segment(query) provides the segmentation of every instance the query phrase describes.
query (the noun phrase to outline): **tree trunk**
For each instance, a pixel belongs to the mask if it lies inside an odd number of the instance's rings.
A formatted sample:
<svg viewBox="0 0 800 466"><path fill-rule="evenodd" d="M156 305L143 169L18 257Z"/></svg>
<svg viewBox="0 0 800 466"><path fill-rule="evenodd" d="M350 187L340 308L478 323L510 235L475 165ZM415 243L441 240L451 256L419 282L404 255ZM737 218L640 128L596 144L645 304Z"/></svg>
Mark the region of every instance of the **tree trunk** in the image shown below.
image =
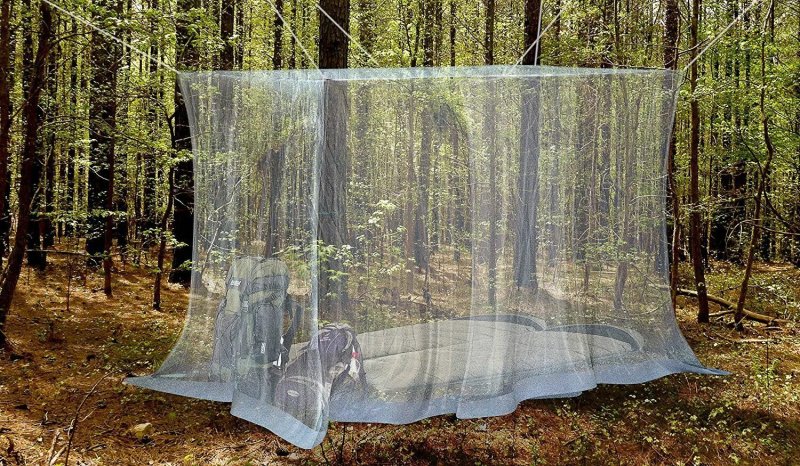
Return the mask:
<svg viewBox="0 0 800 466"><path fill-rule="evenodd" d="M675 308L677 294L679 263L680 237L680 207L675 174L676 135L674 122L669 122L670 132L666 149L667 161L667 196L670 202L671 210L672 231L668 241L670 245L669 262L670 290L673 308ZM664 56L663 61L665 69L676 70L678 57L679 23L679 10L677 0L665 0ZM675 115L670 103L670 110L665 106L662 111L664 117Z"/></svg>
<svg viewBox="0 0 800 466"><path fill-rule="evenodd" d="M488 155L489 186L488 213L489 230L487 258L488 286L488 305L494 309L497 303L496 289L497 285L498 212L497 205L499 201L498 195L496 127L496 105L497 91L496 84L493 80L487 82L484 123L484 136L486 140ZM484 64L490 66L494 64L494 38L496 7L495 0L484 0L486 12L485 23L484 50Z"/></svg>
<svg viewBox="0 0 800 466"><path fill-rule="evenodd" d="M172 268L169 277L169 282L188 286L191 282L193 246L193 220L194 194L193 163L191 155L191 137L187 111L180 88L176 81L174 94L175 110L174 131L172 145L179 154L180 159L175 165L174 180L173 237L178 243L173 252ZM182 70L190 70L198 65L199 55L194 44L195 37L189 19L188 12L201 6L199 0L178 0L176 9L179 16L176 26L177 43L183 45L176 50L176 67Z"/></svg>
<svg viewBox="0 0 800 466"><path fill-rule="evenodd" d="M414 279L414 239L415 235L414 224L414 207L416 179L415 154L415 122L416 104L414 94L414 83L413 80L410 84L407 125L408 141L406 164L406 172L405 201L403 217L405 236L404 247L405 251L407 275L406 276L406 289L409 294L413 291Z"/></svg>
<svg viewBox="0 0 800 466"><path fill-rule="evenodd" d="M165 234L170 215L174 204L174 168L171 168L168 175L169 179L168 200L166 208L161 218L159 225L159 248L157 258L157 267L154 282L152 309L161 310L161 286L166 249L167 235Z"/></svg>
<svg viewBox="0 0 800 466"><path fill-rule="evenodd" d="M418 180L418 194L417 207L414 219L414 257L417 268L427 274L429 269L430 255L430 238L428 230L428 225L430 190L431 160L433 148L433 123L431 118L432 108L432 103L427 95L423 95L422 110L420 121L421 127L421 133ZM423 66L429 67L434 65L435 55L434 42L435 6L433 0L421 0L422 5L423 33L422 43L423 47Z"/></svg>
<svg viewBox="0 0 800 466"><path fill-rule="evenodd" d="M450 46L449 49L450 55L449 64L452 68L456 66L456 40L457 36L456 17L457 11L456 0L450 0L450 15L449 22L450 26L449 31L449 42Z"/></svg>
<svg viewBox="0 0 800 466"><path fill-rule="evenodd" d="M349 308L346 271L344 267L343 247L349 240L346 214L347 176L349 172L349 158L347 144L347 122L348 106L346 84L327 81L324 85L325 113L323 120L325 141L320 161L319 218L319 239L325 247L331 248L320 267L319 290L320 314L330 320L338 320L349 315ZM330 19L319 13L319 67L323 69L348 68L348 39ZM319 5L343 28L349 32L350 0L322 0Z"/></svg>
<svg viewBox="0 0 800 466"><path fill-rule="evenodd" d="M44 137L41 142L37 147L37 154L33 161L32 188L34 196L30 206L31 212L29 217L27 248L32 249L27 255L27 261L28 265L41 271L45 270L46 264L45 256L42 251L39 227L39 220L42 195L39 195L39 187L43 185L42 179L44 160ZM23 24L24 35L22 55L23 63L31 63L34 59L34 37L32 21L25 20ZM24 66L22 74L23 94L25 99L27 99L34 70L28 66ZM21 5L24 12L32 12L30 0L24 0ZM47 86L47 72L45 69L45 82L43 86ZM41 108L42 118L44 118L44 108Z"/></svg>
<svg viewBox="0 0 800 466"><path fill-rule="evenodd" d="M14 66L11 57L11 52L15 47L11 32L11 21L13 0L0 0L0 43L7 45L0 48L0 269L9 246L10 220L10 187L11 183L9 166L10 160L11 125L12 103L10 96L10 92L13 86Z"/></svg>
<svg viewBox="0 0 800 466"><path fill-rule="evenodd" d="M698 64L696 60L691 66L690 79L691 98L690 103L690 140L689 144L690 160L690 190L689 201L691 206L690 219L690 230L689 235L691 260L693 264L695 283L698 295L698 322L705 323L709 322L709 310L704 266L701 248L701 214L699 208L700 197L699 188L699 163L700 121L698 97L696 93L698 77ZM691 41L692 59L696 58L698 51L698 32L700 17L700 0L694 0L692 6L691 29Z"/></svg>
<svg viewBox="0 0 800 466"><path fill-rule="evenodd" d="M288 59L288 63L289 69L295 69L297 62L296 56L297 52L297 42L295 36L291 34L290 41L290 51ZM291 0L291 24L296 25L297 23L297 4L298 0Z"/></svg>
<svg viewBox="0 0 800 466"><path fill-rule="evenodd" d="M762 218L762 201L769 178L771 164L775 154L775 148L770 134L769 123L769 117L766 107L766 91L767 87L766 66L766 31L763 31L761 38L761 72L762 80L759 103L763 136L767 153L767 158L760 176L755 201L755 207L753 217L753 225L744 275L741 285L734 318L737 328L741 328L741 323L745 317L744 308L754 260L761 234Z"/></svg>
<svg viewBox="0 0 800 466"><path fill-rule="evenodd" d="M20 166L20 180L18 195L18 214L13 246L0 290L0 348L9 348L6 325L7 318L21 270L26 247L27 233L31 211L30 207L34 196L33 185L34 167L37 156L37 145L43 116L39 104L39 99L46 79L47 56L49 51L52 22L49 6L43 1L40 5L40 26L37 51L33 66L31 79L28 83L27 97L23 109L26 122Z"/></svg>
<svg viewBox="0 0 800 466"><path fill-rule="evenodd" d="M276 14L273 23L274 33L273 54L272 59L273 69L278 70L282 69L282 44L283 40L282 36L284 27L283 22L280 16ZM275 8L283 14L283 7L284 3L283 0L275 0Z"/></svg>
<svg viewBox="0 0 800 466"><path fill-rule="evenodd" d="M118 45L101 34L94 31L91 40L91 69L89 103L90 168L88 182L88 210L86 252L90 255L87 264L95 268L102 262L104 273L104 293L111 296L111 251L113 239L114 212L115 140L117 103L116 98L117 70L121 55ZM104 0L98 3L104 16L110 16L118 12L122 3L117 0ZM98 17L94 20L99 24L104 24L104 18Z"/></svg>
<svg viewBox="0 0 800 466"><path fill-rule="evenodd" d="M795 220L798 226L798 233L800 233L800 143L795 148L795 179L796 187L794 192L796 193L794 206L793 207ZM791 261L796 267L800 267L800 234L796 234L793 240L793 251L791 255ZM798 69L795 76L795 86L794 91L797 101L800 101L800 69ZM795 134L800 134L800 105L797 105L795 113ZM800 43L800 9L797 9L797 42ZM800 47L795 55L799 63L800 61Z"/></svg>
<svg viewBox="0 0 800 466"><path fill-rule="evenodd" d="M142 249L149 249L158 238L154 230L158 227L157 210L157 184L158 170L155 150L150 150L141 155L142 185L142 195L140 205L140 218L137 219L139 234L142 239ZM157 78L159 69L156 61L150 60L148 66L150 80L148 88L147 117L150 128L160 128L159 121L159 104L163 100L161 80ZM152 40L150 47L150 57L160 57L158 40ZM151 0L151 9L158 12L159 0ZM155 30L157 24L155 17L151 22L151 27Z"/></svg>
<svg viewBox="0 0 800 466"><path fill-rule="evenodd" d="M75 235L75 200L80 198L78 194L79 183L75 183L79 142L79 126L77 121L73 120L70 124L69 131L72 142L69 146L66 159L62 160L62 178L65 187L62 192L61 207L64 214L65 220L62 224L64 235L71 236ZM78 54L71 52L69 82L70 96L69 103L72 108L77 108L79 95L81 90L81 81L79 81ZM79 30L78 25L78 20L73 19L71 23L71 33L76 36Z"/></svg>
<svg viewBox="0 0 800 466"><path fill-rule="evenodd" d="M57 125L59 118L59 108L58 69L60 57L60 43L56 43L50 50L48 58L48 68L46 72L46 90L48 95L47 118L45 125L51 128L46 132L48 140L46 147L41 147L44 164L44 191L40 205L42 211L38 216L38 233L41 238L42 250L47 250L55 244L55 232L52 219L56 211L54 204L55 195L56 151L58 138ZM46 267L47 257L46 253L42 251L41 270ZM59 29L57 17L52 24L54 34Z"/></svg>
<svg viewBox="0 0 800 466"><path fill-rule="evenodd" d="M538 242L538 227L537 222L539 195L539 161L540 117L539 113L541 86L540 82L534 82L532 88L524 91L521 103L522 107L520 141L520 165L517 186L519 197L517 201L518 209L514 261L514 278L516 286L529 288L534 291L538 289L537 266ZM541 0L525 0L524 50L528 49L538 37L541 18ZM523 57L522 65L539 65L539 43Z"/></svg>
<svg viewBox="0 0 800 466"><path fill-rule="evenodd" d="M281 146L272 148L267 151L264 168L268 169L270 182L264 186L263 201L268 202L267 227L266 243L264 254L268 257L273 256L280 248L280 227L279 223L280 195L282 190L286 159L285 147L282 143ZM274 38L272 64L275 70L283 69L282 45L283 21L276 13L274 21ZM277 134L281 131L279 122L282 110L278 101L274 116L273 132ZM283 10L283 0L276 0L275 5L279 12Z"/></svg>
<svg viewBox="0 0 800 466"><path fill-rule="evenodd" d="M235 13L237 0L222 0L220 12L220 34L223 45L220 55L220 62L219 67L223 70L233 70L235 65L235 52L236 40L234 31L235 23ZM282 0L275 1L282 4Z"/></svg>

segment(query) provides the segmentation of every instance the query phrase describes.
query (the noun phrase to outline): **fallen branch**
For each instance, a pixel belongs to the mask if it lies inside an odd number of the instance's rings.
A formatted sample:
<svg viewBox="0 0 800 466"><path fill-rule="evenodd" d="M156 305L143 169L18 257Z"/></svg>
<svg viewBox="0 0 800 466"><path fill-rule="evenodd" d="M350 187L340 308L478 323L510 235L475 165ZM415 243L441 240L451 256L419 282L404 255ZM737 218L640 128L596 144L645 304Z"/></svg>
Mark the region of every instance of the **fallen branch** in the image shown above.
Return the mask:
<svg viewBox="0 0 800 466"><path fill-rule="evenodd" d="M708 300L718 305L725 310L711 315L711 317L718 317L734 313L736 308L736 304L719 297L708 294ZM789 320L776 318L744 309L743 312L745 318L762 323L769 324L789 323ZM697 298L697 291L679 288L675 291L679 295Z"/></svg>

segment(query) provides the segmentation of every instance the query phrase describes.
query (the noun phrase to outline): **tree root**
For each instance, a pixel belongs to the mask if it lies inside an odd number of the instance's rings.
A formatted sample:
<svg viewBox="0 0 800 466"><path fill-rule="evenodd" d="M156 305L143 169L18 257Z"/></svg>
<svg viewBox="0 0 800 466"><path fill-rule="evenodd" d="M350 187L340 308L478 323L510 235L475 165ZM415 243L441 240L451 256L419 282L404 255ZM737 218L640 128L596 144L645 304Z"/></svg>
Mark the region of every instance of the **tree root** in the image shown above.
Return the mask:
<svg viewBox="0 0 800 466"><path fill-rule="evenodd" d="M716 296L708 294L707 296L708 300L720 306L724 310L716 313L710 314L710 317L719 317L735 313L736 304ZM776 318L744 309L743 311L745 318L755 321L767 324L781 324L790 323L790 320ZM678 295L697 298L697 291L679 288L676 291Z"/></svg>

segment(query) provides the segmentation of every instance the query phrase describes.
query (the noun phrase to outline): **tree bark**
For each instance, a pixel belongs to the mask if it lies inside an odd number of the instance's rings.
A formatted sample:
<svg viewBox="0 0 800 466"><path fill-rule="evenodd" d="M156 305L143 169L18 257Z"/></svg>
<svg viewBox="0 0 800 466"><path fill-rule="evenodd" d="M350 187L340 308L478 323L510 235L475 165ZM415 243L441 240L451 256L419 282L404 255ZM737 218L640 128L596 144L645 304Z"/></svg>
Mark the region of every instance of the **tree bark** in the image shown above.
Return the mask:
<svg viewBox="0 0 800 466"><path fill-rule="evenodd" d="M795 192L796 194L793 208L798 229L800 233L800 144L797 144L795 151L795 181L796 185ZM794 248L791 257L791 261L796 267L800 267L800 234L799 234L794 236L793 243ZM794 92L796 99L800 102L800 67L796 72ZM797 105L795 113L795 134L800 134L800 105ZM797 11L797 33L796 31L797 42L800 43L800 7ZM800 63L800 48L797 49L796 58Z"/></svg>
<svg viewBox="0 0 800 466"><path fill-rule="evenodd" d="M761 116L762 132L767 152L767 159L762 169L755 201L755 210L753 216L753 225L744 274L740 289L734 318L737 328L741 328L741 323L744 318L744 308L747 296L749 281L751 277L753 264L760 239L762 222L762 201L769 178L771 164L775 154L775 148L771 136L769 126L769 118L766 107L766 91L767 87L766 66L766 31L763 31L761 39L761 72L762 80L760 93L759 106Z"/></svg>
<svg viewBox="0 0 800 466"><path fill-rule="evenodd" d="M534 291L538 289L537 266L538 244L538 227L537 222L539 195L539 143L540 135L539 122L541 85L538 81L531 83L533 88L524 90L521 103L522 109L520 139L520 166L517 184L518 194L518 212L516 226L514 265L514 279L516 287L525 287ZM538 37L541 11L541 0L525 0L524 49L528 49ZM522 65L539 65L539 43L523 57Z"/></svg>
<svg viewBox="0 0 800 466"><path fill-rule="evenodd" d="M220 55L220 69L225 70L233 70L235 66L235 50L236 42L234 33L235 21L235 12L237 5L237 0L222 0L220 12L220 34L223 45ZM282 0L275 1L282 4Z"/></svg>
<svg viewBox="0 0 800 466"><path fill-rule="evenodd" d="M86 252L90 255L86 263L92 267L96 267L102 263L104 274L104 291L106 295L111 296L111 251L113 240L114 214L115 142L117 102L116 98L117 70L121 57L121 51L117 43L110 40L100 33L94 32L91 39L91 69L89 103L89 144L91 168L88 179L88 210ZM120 13L120 0L103 0L97 4L104 10L103 15L111 15ZM94 20L99 24L104 24L104 18L98 17Z"/></svg>
<svg viewBox="0 0 800 466"><path fill-rule="evenodd" d="M431 159L433 148L433 123L431 119L432 105L428 96L423 94L422 111L420 116L421 134L419 157L418 186L418 194L417 207L414 219L414 255L416 267L427 274L429 270L430 256L431 252L428 225L430 194ZM421 0L422 5L423 35L422 39L423 53L423 67L430 67L434 65L435 56L434 39L435 17L435 9L434 0Z"/></svg>
<svg viewBox="0 0 800 466"><path fill-rule="evenodd" d="M159 226L157 215L157 185L158 169L155 151L148 151L141 155L142 185L142 195L140 204L140 214L137 220L138 232L142 239L143 249L149 249L157 239L155 229ZM157 78L159 69L157 61L151 60L147 65L149 70L150 80L148 88L147 117L149 125L153 128L159 128L158 107L163 98L161 80ZM158 40L152 40L150 47L150 57L160 57ZM151 0L151 9L158 12L159 0ZM155 30L157 24L155 17L151 22L151 27Z"/></svg>
<svg viewBox="0 0 800 466"><path fill-rule="evenodd" d="M193 222L194 194L193 163L191 155L191 137L187 111L182 93L176 80L174 97L175 107L175 118L172 145L179 155L179 159L174 168L174 199L172 232L174 240L178 243L173 252L172 267L169 276L169 283L178 283L186 286L190 284L192 272L193 240ZM176 67L182 70L190 70L198 65L199 55L194 44L195 39L192 26L188 23L190 11L200 7L200 0L178 0L176 8L179 16L176 26L177 43L182 45L176 49Z"/></svg>
<svg viewBox="0 0 800 466"><path fill-rule="evenodd" d="M698 322L703 323L709 322L709 310L704 266L701 248L701 222L699 180L699 163L700 121L698 97L696 93L698 77L698 64L696 60L691 66L690 75L691 98L690 103L690 139L689 143L690 161L690 192L689 199L691 207L690 218L690 253L694 271L695 283L698 295ZM692 60L697 56L699 26L700 16L700 0L694 0L692 5L691 28L691 40Z"/></svg>
<svg viewBox="0 0 800 466"><path fill-rule="evenodd" d="M670 132L666 149L667 161L667 196L670 202L671 210L672 229L670 238L667 242L670 244L669 261L670 293L674 310L676 303L676 293L678 282L680 239L680 206L675 176L676 135L674 122L670 122ZM679 10L677 0L665 0L664 56L663 62L666 69L676 70L678 58L679 22ZM661 114L668 115L673 115L675 110L666 109L666 104Z"/></svg>
<svg viewBox="0 0 800 466"><path fill-rule="evenodd" d="M34 198L30 205L31 211L29 218L27 247L33 250L27 253L27 264L33 268L43 271L46 266L45 256L42 250L39 223L41 201L42 197L39 193L39 187L43 185L42 177L44 162L44 143L37 146L37 154L33 162L33 172L31 181ZM22 55L23 63L31 63L34 59L34 44L33 21L32 17L34 13L29 0L23 0L22 5L22 10L31 16L23 19L22 27L24 34ZM35 71L29 66L23 66L22 79L24 98L27 99L32 75ZM47 71L45 71L45 86L47 85ZM43 108L41 108L42 118L46 115ZM40 140L44 142L44 137Z"/></svg>
<svg viewBox="0 0 800 466"><path fill-rule="evenodd" d="M266 188L263 194L268 200L268 228L266 237L265 255L269 257L274 255L280 248L280 227L279 222L280 198L283 182L286 160L286 151L283 142L280 146L271 148L267 152L268 163L264 167L269 169L270 182L268 191ZM274 38L272 64L275 70L283 69L282 44L282 36L284 25L281 17L276 14L274 21ZM273 132L278 135L280 131L279 120L282 112L279 101L275 110ZM276 0L275 5L279 11L283 11L283 0Z"/></svg>
<svg viewBox="0 0 800 466"><path fill-rule="evenodd" d="M0 43L7 45L0 48L0 269L9 246L10 220L10 187L11 183L9 170L10 154L12 102L10 96L10 92L13 86L13 63L11 59L11 51L15 49L11 33L12 0L0 0Z"/></svg>
<svg viewBox="0 0 800 466"><path fill-rule="evenodd" d="M274 34L273 49L273 54L272 59L273 69L278 70L282 69L283 65L282 54L283 30L284 27L283 22L280 16L276 14L273 23ZM283 8L284 4L283 0L275 0L275 8L283 14Z"/></svg>
<svg viewBox="0 0 800 466"><path fill-rule="evenodd" d="M496 108L497 89L494 80L487 81L485 98L484 135L487 144L489 181L489 196L487 213L489 226L489 234L487 247L488 303L493 309L497 304L496 290L497 286L498 213L497 205L499 201L498 195L496 125ZM494 65L494 61L496 6L495 0L483 0L486 11L485 22L484 51L484 64L488 66Z"/></svg>
<svg viewBox="0 0 800 466"><path fill-rule="evenodd" d="M161 286L164 264L166 253L166 243L167 237L165 233L174 203L174 167L168 172L169 179L168 200L166 208L160 220L159 227L159 247L157 259L157 267L154 281L152 309L156 310L161 310Z"/></svg>
<svg viewBox="0 0 800 466"><path fill-rule="evenodd" d="M344 265L343 248L349 241L346 212L347 180L349 169L349 157L347 145L347 126L348 104L346 83L326 81L324 85L325 113L323 117L324 143L320 161L319 218L319 239L324 247L331 247L320 267L319 288L320 314L330 320L339 320L350 314L347 287L347 277ZM320 13L319 18L319 67L324 69L347 68L349 43L347 38L332 21ZM343 28L349 32L350 0L322 0L319 5Z"/></svg>
<svg viewBox="0 0 800 466"><path fill-rule="evenodd" d="M39 104L39 99L46 80L47 57L50 47L50 38L52 26L52 19L49 6L43 1L40 5L40 26L38 40L38 48L34 62L31 79L28 83L27 98L24 103L23 110L26 122L20 166L20 181L18 195L18 214L13 246L0 289L0 348L10 348L6 325L7 318L21 270L26 247L28 229L31 212L31 204L34 196L33 185L34 167L37 156L37 144L39 140L39 133L43 117Z"/></svg>

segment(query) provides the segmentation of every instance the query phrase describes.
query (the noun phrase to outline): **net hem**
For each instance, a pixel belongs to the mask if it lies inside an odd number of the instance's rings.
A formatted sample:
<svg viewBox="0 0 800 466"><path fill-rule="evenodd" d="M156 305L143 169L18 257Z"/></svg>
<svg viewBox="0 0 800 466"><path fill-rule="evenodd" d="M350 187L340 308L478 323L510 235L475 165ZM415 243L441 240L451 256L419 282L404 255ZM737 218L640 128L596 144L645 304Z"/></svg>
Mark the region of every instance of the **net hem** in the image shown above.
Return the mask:
<svg viewBox="0 0 800 466"><path fill-rule="evenodd" d="M576 372L569 371L528 377L516 382L510 392L501 395L467 401L451 397L429 400L423 403L397 402L363 399L354 404L351 400L341 405L332 400L329 416L329 421L391 424L395 425L408 424L437 415L454 414L460 419L467 419L506 415L514 412L520 402L530 399L543 399L575 397L602 384L615 384L624 385L644 383L676 373L693 373L709 375L728 375L728 372L673 359L657 359L630 365L596 366L591 370ZM126 384L173 394L221 402L234 402L230 410L232 415L261 426L299 447L307 449L313 448L321 443L328 429L318 431L310 428L300 421L275 407L240 393L234 395L233 384L216 382L203 382L151 376L124 379Z"/></svg>

